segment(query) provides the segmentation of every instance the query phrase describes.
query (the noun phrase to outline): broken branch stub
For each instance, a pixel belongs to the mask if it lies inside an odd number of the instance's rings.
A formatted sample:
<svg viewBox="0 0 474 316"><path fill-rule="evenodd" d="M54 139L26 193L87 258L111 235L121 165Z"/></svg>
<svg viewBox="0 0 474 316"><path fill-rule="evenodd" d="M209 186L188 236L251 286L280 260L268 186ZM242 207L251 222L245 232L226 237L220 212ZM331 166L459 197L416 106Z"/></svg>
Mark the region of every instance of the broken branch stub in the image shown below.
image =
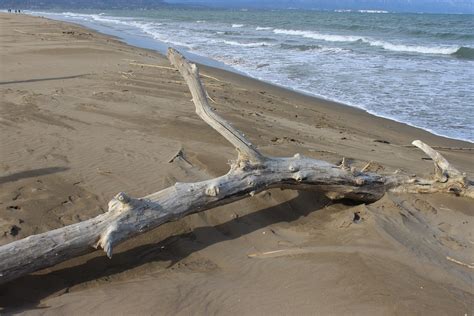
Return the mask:
<svg viewBox="0 0 474 316"><path fill-rule="evenodd" d="M374 173L360 172L347 166L345 160L338 166L325 161L317 160L297 154L291 157L281 158L264 156L237 130L221 117L212 111L208 104L206 94L200 80L197 66L188 62L180 53L170 48L167 55L170 61L180 72L190 89L196 109L196 113L208 124L235 146L239 154L237 162L233 164L227 174L210 180L192 183L180 183L138 199L132 198L121 192L109 202L108 212L88 220L9 243L0 247L0 283L4 283L24 275L47 267L94 250L100 247L111 258L114 246L127 239L157 227L167 222L174 221L186 216L251 196L266 189L275 188L303 190L310 190L325 195L331 199L350 199L365 202L371 202L380 199L386 192L425 193L443 192L454 193L474 198L472 185L467 178L454 168L438 153L420 141L413 142L432 158L439 171L435 180L412 177L398 174L386 176Z"/></svg>

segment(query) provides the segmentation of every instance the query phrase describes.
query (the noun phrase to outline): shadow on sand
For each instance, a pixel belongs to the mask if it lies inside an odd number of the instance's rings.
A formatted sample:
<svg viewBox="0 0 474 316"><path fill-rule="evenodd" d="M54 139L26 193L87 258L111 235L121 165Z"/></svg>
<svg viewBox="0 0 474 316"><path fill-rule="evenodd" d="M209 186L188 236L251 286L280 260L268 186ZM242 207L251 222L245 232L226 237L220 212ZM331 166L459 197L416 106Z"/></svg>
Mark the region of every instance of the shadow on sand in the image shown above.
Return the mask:
<svg viewBox="0 0 474 316"><path fill-rule="evenodd" d="M158 242L145 244L132 249L117 253L110 260L104 255L92 258L83 264L55 271L42 275L29 275L0 286L0 305L6 313L32 308L37 308L41 300L57 292L67 292L68 288L88 281L113 275L153 261L163 261L170 262L168 268L195 252L217 243L238 238L262 228L281 222L292 222L328 205L328 200L313 193L300 191L297 197L283 203L256 211L218 225L196 228L191 232L174 235Z"/></svg>
<svg viewBox="0 0 474 316"><path fill-rule="evenodd" d="M76 75L59 77L43 78L33 79L29 79L13 81L0 81L0 85L14 84L25 83L39 82L44 81L59 80L72 79L82 77L87 75L89 74L79 74L81 75Z"/></svg>
<svg viewBox="0 0 474 316"><path fill-rule="evenodd" d="M64 167L50 167L48 168L43 168L25 171L19 172L9 175L0 177L0 184L16 181L21 179L41 176L54 173L61 172L68 170L70 168Z"/></svg>

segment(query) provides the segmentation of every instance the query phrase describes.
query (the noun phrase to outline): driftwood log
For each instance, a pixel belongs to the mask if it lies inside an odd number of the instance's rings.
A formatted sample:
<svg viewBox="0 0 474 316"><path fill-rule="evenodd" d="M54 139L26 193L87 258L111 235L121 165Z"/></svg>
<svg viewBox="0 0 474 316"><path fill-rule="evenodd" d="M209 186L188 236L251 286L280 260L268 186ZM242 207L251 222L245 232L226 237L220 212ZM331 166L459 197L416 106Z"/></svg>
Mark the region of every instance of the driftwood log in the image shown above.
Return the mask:
<svg viewBox="0 0 474 316"><path fill-rule="evenodd" d="M0 247L0 283L4 283L24 275L56 264L101 247L111 258L114 246L131 237L157 227L167 222L177 220L185 216L239 200L266 189L277 188L314 191L325 195L331 199L348 199L366 202L379 200L386 192L411 193L427 193L444 192L474 198L474 190L471 182L436 151L419 140L412 143L431 157L435 165L435 175L431 180L400 174L382 175L355 170L348 167L344 162L338 166L327 162L305 157L299 154L287 158L267 157L262 154L237 130L212 110L208 103L208 96L201 83L197 66L187 61L180 53L173 49L169 49L168 57L172 65L178 69L189 87L197 113L202 119L235 146L238 152L238 158L232 164L227 174L210 180L193 183L178 183L168 188L141 198L132 198L123 193L116 195L109 203L107 212L91 219L61 228L25 238Z"/></svg>

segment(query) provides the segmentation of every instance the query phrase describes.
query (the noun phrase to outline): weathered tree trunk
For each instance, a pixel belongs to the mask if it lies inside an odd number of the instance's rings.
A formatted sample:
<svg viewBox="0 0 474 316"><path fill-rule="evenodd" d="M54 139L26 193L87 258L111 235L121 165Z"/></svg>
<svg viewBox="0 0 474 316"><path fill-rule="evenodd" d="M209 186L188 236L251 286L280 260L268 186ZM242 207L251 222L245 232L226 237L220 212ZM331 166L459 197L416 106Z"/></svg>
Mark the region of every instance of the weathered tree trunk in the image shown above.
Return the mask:
<svg viewBox="0 0 474 316"><path fill-rule="evenodd" d="M171 63L178 69L188 85L192 94L197 114L207 123L234 145L238 152L238 158L232 165L227 174L210 180L194 183L177 183L173 186L139 199L129 197L124 193L120 193L109 202L108 212L91 219L61 228L22 239L0 247L0 284L27 274L94 250L100 246L110 258L114 246L131 237L157 227L167 222L177 220L185 216L244 198L269 188L279 188L315 191L332 199L340 199L344 198L366 202L379 200L387 191L417 193L449 192L474 198L474 191L466 176L455 169L437 152L420 141L412 142L433 159L436 169L435 179L422 179L399 174L385 176L373 173L360 172L349 168L344 164L337 166L327 162L304 157L298 154L288 158L265 157L238 131L212 110L208 103L206 93L202 86L196 65L188 63L186 59L174 49L169 49L168 56Z"/></svg>

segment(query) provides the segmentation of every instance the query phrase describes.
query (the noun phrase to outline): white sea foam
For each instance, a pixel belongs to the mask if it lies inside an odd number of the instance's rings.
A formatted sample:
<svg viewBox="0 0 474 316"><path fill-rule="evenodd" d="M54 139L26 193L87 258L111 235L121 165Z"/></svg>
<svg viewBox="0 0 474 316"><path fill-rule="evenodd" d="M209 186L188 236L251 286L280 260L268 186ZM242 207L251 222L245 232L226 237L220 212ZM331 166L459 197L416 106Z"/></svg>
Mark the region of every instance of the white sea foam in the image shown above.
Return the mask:
<svg viewBox="0 0 474 316"><path fill-rule="evenodd" d="M454 53L459 50L460 46L440 46L434 47L420 46L399 44L395 44L383 41L369 41L368 44L372 46L382 47L384 49L392 51L403 52L419 53L426 54L438 54L449 55Z"/></svg>
<svg viewBox="0 0 474 316"><path fill-rule="evenodd" d="M70 18L71 18L104 23L111 24L122 25L136 28L140 30L144 33L150 36L154 39L164 42L172 44L178 46L185 47L189 49L194 49L195 45L181 41L177 40L174 36L169 36L169 34L166 30L162 32L158 30L159 25L160 26L164 24L157 22L151 22L137 21L130 18L120 18L105 16L102 14L82 14L67 12L61 14Z"/></svg>
<svg viewBox="0 0 474 316"><path fill-rule="evenodd" d="M190 43L185 42L181 41L174 36L169 36L171 35L167 32L161 32L155 28L154 29L153 24L141 24L143 25L138 25L137 27L150 36L155 39L160 41L178 46L185 47L191 50L193 50L196 46L196 44Z"/></svg>
<svg viewBox="0 0 474 316"><path fill-rule="evenodd" d="M364 37L358 36L332 35L334 34L324 34L312 31L298 30L275 29L272 31L276 34L280 34L296 36L300 36L306 38L328 41L333 42L354 42L359 40L366 41L368 40Z"/></svg>
<svg viewBox="0 0 474 316"><path fill-rule="evenodd" d="M346 53L350 52L350 50L336 47L321 47L318 49L316 49L317 51L325 53Z"/></svg>
<svg viewBox="0 0 474 316"><path fill-rule="evenodd" d="M443 46L433 47L414 45L396 44L384 41L371 39L363 36L326 34L313 31L299 30L275 29L272 31L277 34L296 36L331 42L355 42L359 41L375 47L380 47L386 50L401 52L406 52L428 54L442 54L447 55L454 54L461 46ZM106 16L102 13L98 14L85 14L65 12L61 15L72 18L84 20L93 21L110 24L125 25L139 28L145 33L153 36L155 39L164 40L180 46L190 47L193 45L172 41L167 37L161 35L157 36L156 30L154 28L163 24L157 22L151 23L147 23L138 21L130 20L130 18L119 18ZM249 43L241 43L233 41L225 41L225 44L236 46L247 47L269 46L270 44L265 42ZM232 28L239 28L245 26L242 24L232 24ZM256 30L267 30L272 29L269 27L257 27Z"/></svg>
<svg viewBox="0 0 474 316"><path fill-rule="evenodd" d="M359 10L356 12L363 13L383 13L381 14L389 13L388 11L382 10Z"/></svg>
<svg viewBox="0 0 474 316"><path fill-rule="evenodd" d="M82 14L70 12L62 12L64 13L60 13L63 15L73 17L88 17L91 15L89 14ZM46 13L48 12L35 12L38 13L42 13L40 14Z"/></svg>
<svg viewBox="0 0 474 316"><path fill-rule="evenodd" d="M454 53L460 49L460 46L422 46L416 45L396 44L384 41L377 40L362 36L350 36L329 34L325 34L312 31L296 30L276 29L272 31L276 34L280 34L296 36L331 42L355 42L359 41L367 44L371 46L380 47L386 50L401 52L406 52L426 54L438 54L449 55Z"/></svg>
<svg viewBox="0 0 474 316"><path fill-rule="evenodd" d="M469 112L464 110L464 105L469 103L470 90L465 83L470 81L469 64L460 67L459 63L468 63L472 57L472 44L466 43L421 40L416 42L412 37L393 35L388 36L362 30L344 33L328 30L309 24L308 28L288 25L287 29L263 26L258 26L259 20L245 24L232 24L224 20L220 22L198 20L199 16L186 22L166 18L166 25L163 20L147 17L117 17L98 12L95 14L34 12L39 14L56 18L63 16L66 20L89 25L100 25L99 29L110 28L127 36L140 34L158 41L183 48L197 55L213 58L251 76L298 90L363 108L374 114L393 118L426 128L436 126L439 133L472 141L474 137L469 128ZM442 115L429 115L425 113L442 113L447 99L454 113L464 113L456 117L459 127L452 127L451 121L442 120ZM359 19L363 22L363 14L353 14ZM453 58L442 58L436 55L447 56L453 54ZM271 62L272 67L258 67ZM449 97L456 92L460 99ZM206 23L206 27L198 27L198 23ZM230 26L240 30L230 32ZM419 58L415 55L433 55ZM389 52L405 52L409 55L404 58L406 54Z"/></svg>
<svg viewBox="0 0 474 316"><path fill-rule="evenodd" d="M336 9L338 10L334 10L334 12L343 13L357 12L360 13L381 13L386 14L384 13L389 13L389 11L381 10L359 10L355 11L350 9Z"/></svg>
<svg viewBox="0 0 474 316"><path fill-rule="evenodd" d="M285 29L273 29L273 32L278 35L286 35L295 36L331 42L362 42L375 47L379 47L389 51L428 54L437 54L450 55L456 53L460 48L460 46L426 46L392 43L385 41L377 40L362 36L352 35L348 35L326 34L313 31ZM151 35L153 38L166 41L181 46L192 47L192 45L170 40L170 38L161 34L157 36L156 27L163 24L157 22L149 23L133 20L131 18L106 16L104 13L94 14L85 14L69 12L64 12L60 14L66 17L82 20L92 21L110 24L123 25L135 27L140 29L145 33ZM241 43L233 41L224 41L225 44L236 46L247 47L270 46L271 44L265 42L249 43ZM359 12L370 13L384 13L387 11L365 10L359 10ZM256 30L268 30L272 29L271 27L256 27ZM241 28L245 24L232 24L232 28ZM197 23L204 23L204 20L198 20Z"/></svg>
<svg viewBox="0 0 474 316"><path fill-rule="evenodd" d="M267 42L261 42L243 43L237 42L235 41L225 40L222 42L228 45L244 47L257 47L270 46L273 45Z"/></svg>
<svg viewBox="0 0 474 316"><path fill-rule="evenodd" d="M67 17L81 20L101 22L105 23L114 24L134 26L137 26L141 24L141 22L135 21L131 18L121 17L120 18L116 17L107 16L103 13L97 14L83 14L68 12L64 12L60 15ZM155 23L155 25L161 25L161 23Z"/></svg>

